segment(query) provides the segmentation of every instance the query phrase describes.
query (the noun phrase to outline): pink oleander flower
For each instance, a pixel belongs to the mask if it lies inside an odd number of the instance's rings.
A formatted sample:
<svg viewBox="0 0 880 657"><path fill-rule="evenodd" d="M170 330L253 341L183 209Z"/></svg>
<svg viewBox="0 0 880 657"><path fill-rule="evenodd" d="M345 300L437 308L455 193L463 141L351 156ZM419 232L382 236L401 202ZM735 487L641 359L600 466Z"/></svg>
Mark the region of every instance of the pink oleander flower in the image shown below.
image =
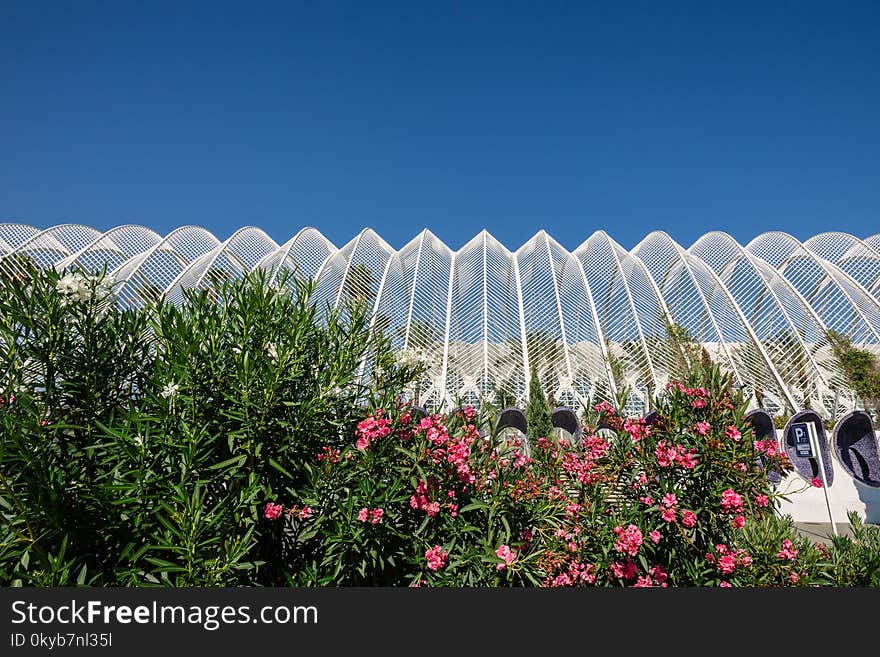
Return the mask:
<svg viewBox="0 0 880 657"><path fill-rule="evenodd" d="M636 565L631 560L627 560L626 563L616 562L609 563L609 568L616 577L626 579L632 579L636 577L637 573Z"/></svg>
<svg viewBox="0 0 880 657"><path fill-rule="evenodd" d="M370 516L370 522L375 525L381 522L385 511L381 508L371 509Z"/></svg>
<svg viewBox="0 0 880 657"><path fill-rule="evenodd" d="M719 586L723 588L731 588L732 586L729 582L723 581L721 582L720 582Z"/></svg>
<svg viewBox="0 0 880 657"><path fill-rule="evenodd" d="M667 586L668 575L665 571L662 566L658 565L653 567L649 571L650 575L654 578L654 580L659 586L663 587Z"/></svg>
<svg viewBox="0 0 880 657"><path fill-rule="evenodd" d="M636 442L640 441L644 437L650 435L650 427L646 425L643 418L628 418L624 424L624 429L630 436L633 441Z"/></svg>
<svg viewBox="0 0 880 657"><path fill-rule="evenodd" d="M661 511L661 516L664 521L668 523L674 522L676 517L676 513L674 508L666 508Z"/></svg>
<svg viewBox="0 0 880 657"><path fill-rule="evenodd" d="M659 531L655 530L652 530L648 535L650 539L654 544L658 544L659 543L661 539L661 535Z"/></svg>
<svg viewBox="0 0 880 657"><path fill-rule="evenodd" d="M735 528L740 529L745 526L745 519L742 515L738 515L732 520L732 524Z"/></svg>
<svg viewBox="0 0 880 657"><path fill-rule="evenodd" d="M731 573L736 568L736 562L735 557L729 554L725 554L718 559L718 565L719 569L723 574L727 574Z"/></svg>
<svg viewBox="0 0 880 657"><path fill-rule="evenodd" d="M496 570L504 570L509 566L513 564L516 558L516 552L512 550L509 546L502 544L495 552L498 557L504 561L504 563L500 563L496 565Z"/></svg>
<svg viewBox="0 0 880 657"><path fill-rule="evenodd" d="M299 513L299 517L302 519L306 519L312 516L313 511L312 510L309 506L304 506Z"/></svg>
<svg viewBox="0 0 880 657"><path fill-rule="evenodd" d="M812 486L819 488L821 488L823 484L822 483L821 479L818 477L814 477L811 481Z"/></svg>
<svg viewBox="0 0 880 657"><path fill-rule="evenodd" d="M425 557L428 563L428 568L434 571L441 569L447 564L448 553L438 545L436 545L425 552Z"/></svg>
<svg viewBox="0 0 880 657"><path fill-rule="evenodd" d="M701 409L706 407L707 403L705 399L701 398L697 398L692 401L692 407L696 409Z"/></svg>
<svg viewBox="0 0 880 657"><path fill-rule="evenodd" d="M682 515L682 525L688 528L693 528L696 524L696 516L691 510L685 510Z"/></svg>
<svg viewBox="0 0 880 657"><path fill-rule="evenodd" d="M726 430L725 433L726 436L736 442L740 442L742 435L735 425L729 425Z"/></svg>
<svg viewBox="0 0 880 657"><path fill-rule="evenodd" d="M358 514L358 520L362 522L367 522L369 518L369 510L365 507L361 508Z"/></svg>
<svg viewBox="0 0 880 657"><path fill-rule="evenodd" d="M797 558L798 550L794 549L792 541L788 539L784 539L782 543L782 548L777 554L778 559L793 561Z"/></svg>
<svg viewBox="0 0 880 657"><path fill-rule="evenodd" d="M317 454L317 458L318 462L327 461L334 464L339 462L340 458L340 452L336 449L328 446L324 446L321 452Z"/></svg>
<svg viewBox="0 0 880 657"><path fill-rule="evenodd" d="M702 421L695 424L694 430L702 436L708 435L707 434L711 428L710 422Z"/></svg>
<svg viewBox="0 0 880 657"><path fill-rule="evenodd" d="M653 581L649 575L639 576L636 582L633 586L634 588L645 587L653 587Z"/></svg>
<svg viewBox="0 0 880 657"><path fill-rule="evenodd" d="M655 449L655 455L657 459L657 463L662 467L670 467L678 454L678 451L675 446L667 446L665 441L661 440L657 445Z"/></svg>
<svg viewBox="0 0 880 657"><path fill-rule="evenodd" d="M676 450L675 463L686 469L692 469L697 465L698 461L696 457L696 451L692 448L685 451L683 447L679 446L676 446Z"/></svg>
<svg viewBox="0 0 880 657"><path fill-rule="evenodd" d="M630 524L625 529L619 525L614 528L614 532L618 537L614 544L615 549L620 552L632 556L636 555L643 541L643 536L641 531L637 526Z"/></svg>
<svg viewBox="0 0 880 657"><path fill-rule="evenodd" d="M283 507L281 504L277 504L270 502L268 502L265 507L264 512L264 517L269 520L274 520L278 518L282 513Z"/></svg>
<svg viewBox="0 0 880 657"><path fill-rule="evenodd" d="M743 507L743 498L732 489L729 488L722 492L721 501L721 511L727 513L739 513Z"/></svg>
<svg viewBox="0 0 880 657"><path fill-rule="evenodd" d="M359 437L356 442L356 448L361 451L365 450L369 447L370 443L369 439L365 437Z"/></svg>
<svg viewBox="0 0 880 657"><path fill-rule="evenodd" d="M795 584L799 582L799 575L795 572L794 571L790 573L789 578L791 582Z"/></svg>
<svg viewBox="0 0 880 657"><path fill-rule="evenodd" d="M767 495L761 494L755 497L755 501L756 505L760 507L767 507L769 503L769 499Z"/></svg>
<svg viewBox="0 0 880 657"><path fill-rule="evenodd" d="M677 498L675 494L671 493L666 493L662 499L662 503L664 507L669 508L674 508L677 504Z"/></svg>

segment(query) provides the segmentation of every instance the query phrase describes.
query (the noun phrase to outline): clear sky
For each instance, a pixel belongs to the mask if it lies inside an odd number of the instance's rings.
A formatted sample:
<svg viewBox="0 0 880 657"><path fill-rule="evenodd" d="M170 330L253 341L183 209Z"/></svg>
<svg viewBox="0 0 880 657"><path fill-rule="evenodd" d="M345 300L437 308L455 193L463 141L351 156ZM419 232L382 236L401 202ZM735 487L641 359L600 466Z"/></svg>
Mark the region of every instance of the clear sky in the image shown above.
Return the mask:
<svg viewBox="0 0 880 657"><path fill-rule="evenodd" d="M63 2L1 0L0 5L0 219L45 227L70 221L105 229L135 222L165 233L182 224L201 224L222 239L246 224L260 227L280 243L311 224L340 246L369 226L398 248L427 227L455 249L485 228L513 250L542 228L571 250L599 228L629 249L652 230L664 230L686 247L707 230L724 229L744 244L764 230L785 230L802 240L825 230L842 230L863 237L880 232L880 1L867 2L353 2Z"/></svg>

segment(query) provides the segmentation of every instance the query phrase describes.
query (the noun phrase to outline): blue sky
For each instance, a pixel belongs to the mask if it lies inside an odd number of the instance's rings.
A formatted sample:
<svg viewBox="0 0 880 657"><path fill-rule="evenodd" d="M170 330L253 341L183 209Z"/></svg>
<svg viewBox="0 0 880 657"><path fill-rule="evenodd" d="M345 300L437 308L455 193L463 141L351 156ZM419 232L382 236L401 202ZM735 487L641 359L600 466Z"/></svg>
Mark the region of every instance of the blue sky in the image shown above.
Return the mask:
<svg viewBox="0 0 880 657"><path fill-rule="evenodd" d="M485 227L513 250L542 228L571 250L600 228L629 249L652 230L664 230L686 247L707 230L726 230L743 243L765 230L784 230L801 239L826 230L842 230L863 237L880 232L880 2L501 2L66 3L2 0L0 12L0 219L43 227L65 222L81 222L103 230L124 223L142 223L163 234L182 224L201 224L223 239L243 225L258 225L279 243L311 224L340 246L369 225L397 248L427 227L455 249Z"/></svg>

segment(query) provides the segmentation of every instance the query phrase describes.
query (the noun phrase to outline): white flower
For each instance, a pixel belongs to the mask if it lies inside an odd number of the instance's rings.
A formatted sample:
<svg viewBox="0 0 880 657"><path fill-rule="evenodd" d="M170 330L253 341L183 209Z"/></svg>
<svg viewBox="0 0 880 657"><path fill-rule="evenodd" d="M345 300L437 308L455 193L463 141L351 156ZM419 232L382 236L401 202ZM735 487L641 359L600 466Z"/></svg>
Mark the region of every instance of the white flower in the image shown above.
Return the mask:
<svg viewBox="0 0 880 657"><path fill-rule="evenodd" d="M395 361L398 366L405 367L414 368L421 364L424 360L423 356L418 350L412 349L404 349L396 352L395 355Z"/></svg>
<svg viewBox="0 0 880 657"><path fill-rule="evenodd" d="M277 346L274 342L269 342L266 346L267 353L271 359L276 360L278 359L278 355Z"/></svg>
<svg viewBox="0 0 880 657"><path fill-rule="evenodd" d="M167 399L171 398L172 399L176 396L179 389L179 385L175 383L170 383L165 385L159 395Z"/></svg>
<svg viewBox="0 0 880 657"><path fill-rule="evenodd" d="M79 275L71 273L69 273L60 278L56 284L56 290L62 294L69 295L77 293L79 288L79 280L78 282Z"/></svg>

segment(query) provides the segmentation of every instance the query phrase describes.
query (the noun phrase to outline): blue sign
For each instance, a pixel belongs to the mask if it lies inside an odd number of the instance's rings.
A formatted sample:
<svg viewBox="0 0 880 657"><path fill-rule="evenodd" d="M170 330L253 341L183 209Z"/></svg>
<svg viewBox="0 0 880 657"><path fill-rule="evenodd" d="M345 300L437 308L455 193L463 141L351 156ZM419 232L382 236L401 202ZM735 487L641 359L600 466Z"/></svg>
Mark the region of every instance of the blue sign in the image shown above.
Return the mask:
<svg viewBox="0 0 880 657"><path fill-rule="evenodd" d="M791 425L791 429L797 456L810 458L814 457L813 451L810 439L808 423L796 423Z"/></svg>

